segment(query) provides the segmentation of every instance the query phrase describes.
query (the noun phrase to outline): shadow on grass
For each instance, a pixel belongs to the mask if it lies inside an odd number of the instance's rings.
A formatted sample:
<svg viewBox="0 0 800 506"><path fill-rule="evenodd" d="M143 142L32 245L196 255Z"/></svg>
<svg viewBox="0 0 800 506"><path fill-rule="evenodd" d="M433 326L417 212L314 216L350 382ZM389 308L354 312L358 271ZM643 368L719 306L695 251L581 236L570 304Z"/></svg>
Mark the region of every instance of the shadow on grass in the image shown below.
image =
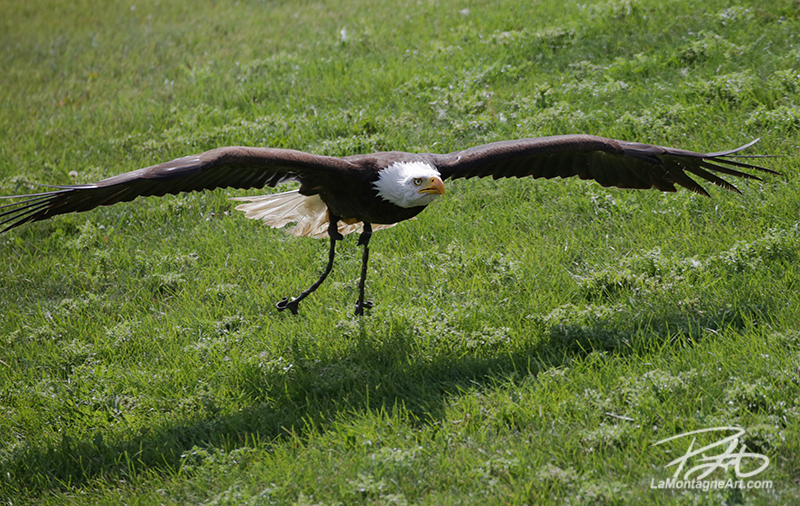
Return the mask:
<svg viewBox="0 0 800 506"><path fill-rule="evenodd" d="M504 380L538 374L541 370L564 365L593 351L600 350L622 355L633 353L636 346L662 345L674 338L676 329L690 329L688 340L693 339L691 329L744 328L750 321L767 317L761 309L751 307L737 313L721 307L713 319L693 320L668 314L656 319L628 323L627 329L619 329L615 323L604 323L542 326L542 334L510 353L502 351L482 356L446 356L419 358L425 354L414 353L415 334L401 330L389 336L369 336L363 327L348 354L328 359L293 362L290 375L280 367L264 368L257 365L247 365L238 370L235 381L248 407L235 413L223 414L213 404L199 408L201 414L191 419L159 425L125 436L117 429L77 441L65 436L57 447L46 448L24 448L6 458L8 465L0 479L0 491L34 496L66 490L99 481L128 480L150 472L170 474L180 469L182 456L194 447L221 447L229 450L259 442L280 440L298 434L302 437L307 426L323 432L344 413L355 413L381 409L390 412L399 405L409 418L421 424L442 420L450 397L459 395L466 390Z"/></svg>

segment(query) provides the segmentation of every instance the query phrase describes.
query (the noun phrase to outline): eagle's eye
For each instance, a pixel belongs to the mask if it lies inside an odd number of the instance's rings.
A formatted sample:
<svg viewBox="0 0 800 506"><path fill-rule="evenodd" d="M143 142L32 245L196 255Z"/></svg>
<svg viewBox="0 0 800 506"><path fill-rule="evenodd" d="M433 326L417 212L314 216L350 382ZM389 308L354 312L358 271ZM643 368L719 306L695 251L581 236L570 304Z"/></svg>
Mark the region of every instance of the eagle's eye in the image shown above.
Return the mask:
<svg viewBox="0 0 800 506"><path fill-rule="evenodd" d="M422 184L423 180L422 178L414 178L413 181L414 186L419 186Z"/></svg>

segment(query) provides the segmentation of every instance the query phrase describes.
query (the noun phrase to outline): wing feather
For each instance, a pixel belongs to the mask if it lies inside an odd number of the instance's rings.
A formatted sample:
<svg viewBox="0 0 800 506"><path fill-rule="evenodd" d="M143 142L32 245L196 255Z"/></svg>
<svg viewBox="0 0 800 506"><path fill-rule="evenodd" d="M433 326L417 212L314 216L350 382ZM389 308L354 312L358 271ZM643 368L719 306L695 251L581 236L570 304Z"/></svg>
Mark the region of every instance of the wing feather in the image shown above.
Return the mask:
<svg viewBox="0 0 800 506"><path fill-rule="evenodd" d="M727 181L716 175L702 168L698 167L686 167L685 170L691 173L715 184L730 191L737 193L741 193L736 187Z"/></svg>
<svg viewBox="0 0 800 506"><path fill-rule="evenodd" d="M285 149L234 147L224 147L122 174L88 185L59 186L56 191L0 198L23 199L0 207L5 210L0 216L3 220L0 224L6 227L2 232L28 222L43 220L64 213L88 211L97 207L130 201L142 196L157 196L215 189L223 187L244 189L268 186L273 187L280 183L291 180L298 181L305 187L313 188L331 182L334 178L351 177L359 170L346 160Z"/></svg>
<svg viewBox="0 0 800 506"><path fill-rule="evenodd" d="M703 195L709 194L690 174L726 189L739 192L735 186L714 173L749 179L761 180L758 176L735 169L747 169L773 174L779 173L757 165L724 158L731 156L753 145L758 139L736 149L711 153L701 153L646 144L628 142L588 135L565 135L497 142L442 155L432 155L443 178L502 177L565 178L577 176L582 179L596 180L601 186L640 189L654 188L661 191L674 192L676 184Z"/></svg>
<svg viewBox="0 0 800 506"><path fill-rule="evenodd" d="M665 173L664 179L670 182L670 189L667 191L676 191L674 185L677 184L691 191L704 196L709 196L706 190L698 183L683 171L688 169L679 163L673 169ZM654 181L657 185L660 179L654 179Z"/></svg>

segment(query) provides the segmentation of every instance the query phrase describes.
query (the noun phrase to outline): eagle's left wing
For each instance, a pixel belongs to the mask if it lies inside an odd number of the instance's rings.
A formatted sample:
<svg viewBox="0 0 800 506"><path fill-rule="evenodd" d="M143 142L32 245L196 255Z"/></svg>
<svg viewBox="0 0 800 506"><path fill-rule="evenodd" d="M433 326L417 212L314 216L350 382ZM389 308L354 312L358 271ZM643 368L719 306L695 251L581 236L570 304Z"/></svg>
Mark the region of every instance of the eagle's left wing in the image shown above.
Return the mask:
<svg viewBox="0 0 800 506"><path fill-rule="evenodd" d="M738 170L733 167L755 170L773 174L779 173L766 168L725 158L753 145L758 139L736 149L713 153L700 153L646 144L628 142L588 135L564 135L492 143L442 155L433 155L438 169L444 178L492 177L496 179L505 177L564 178L575 176L596 181L603 186L640 189L655 188L662 191L676 192L675 184L704 195L709 193L688 174L693 175L730 190L738 192L736 187L715 173L751 179L760 179L754 175Z"/></svg>

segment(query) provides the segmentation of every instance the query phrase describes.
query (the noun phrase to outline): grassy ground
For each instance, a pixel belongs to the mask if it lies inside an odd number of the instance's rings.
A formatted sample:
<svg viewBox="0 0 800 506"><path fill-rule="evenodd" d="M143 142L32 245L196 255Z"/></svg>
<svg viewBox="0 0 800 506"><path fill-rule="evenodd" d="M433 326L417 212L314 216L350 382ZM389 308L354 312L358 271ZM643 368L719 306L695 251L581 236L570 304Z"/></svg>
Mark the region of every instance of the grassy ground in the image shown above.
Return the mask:
<svg viewBox="0 0 800 506"><path fill-rule="evenodd" d="M287 147L334 155L389 149L447 151L499 139L581 132L703 150L728 149L763 136L755 151L784 155L764 162L784 175L740 184L743 195L714 190L713 197L609 190L581 181L458 181L420 218L375 235L368 291L377 306L363 319L352 317L360 257L354 238L342 244L334 273L294 316L276 312L274 302L306 287L322 269L327 243L293 238L235 215L225 192L144 200L27 226L0 237L0 504L625 504L800 504L800 203L797 148L800 126L800 22L797 3L660 0L593 2L346 1L329 3L261 1L3 2L0 35L0 193L27 193L27 181L55 184L81 183L226 144ZM691 430L733 425L743 427L748 451L769 456L770 467L753 479L772 480L772 490L657 490L650 483L673 475L667 462L684 453L689 441L653 446L657 441Z"/></svg>

